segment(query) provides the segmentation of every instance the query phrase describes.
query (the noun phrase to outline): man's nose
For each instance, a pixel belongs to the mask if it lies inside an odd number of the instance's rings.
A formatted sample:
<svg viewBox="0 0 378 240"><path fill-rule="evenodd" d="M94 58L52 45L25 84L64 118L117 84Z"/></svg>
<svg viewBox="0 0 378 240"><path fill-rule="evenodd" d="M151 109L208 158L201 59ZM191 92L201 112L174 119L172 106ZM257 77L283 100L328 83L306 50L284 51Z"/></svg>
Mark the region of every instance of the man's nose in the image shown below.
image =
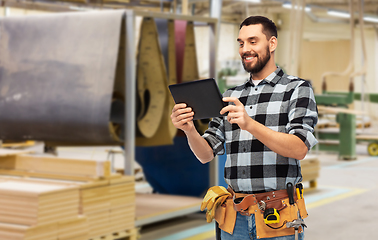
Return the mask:
<svg viewBox="0 0 378 240"><path fill-rule="evenodd" d="M251 48L252 47L248 46L248 44L244 44L241 50L241 51L243 54L246 53L250 53L251 52Z"/></svg>

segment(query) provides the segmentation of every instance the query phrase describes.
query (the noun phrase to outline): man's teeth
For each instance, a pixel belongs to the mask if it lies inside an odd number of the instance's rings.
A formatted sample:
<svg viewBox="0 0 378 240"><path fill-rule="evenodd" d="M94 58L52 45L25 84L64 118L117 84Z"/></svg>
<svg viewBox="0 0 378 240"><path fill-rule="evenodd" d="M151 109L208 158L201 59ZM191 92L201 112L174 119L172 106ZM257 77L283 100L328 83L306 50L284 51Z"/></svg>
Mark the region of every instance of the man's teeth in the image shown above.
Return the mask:
<svg viewBox="0 0 378 240"><path fill-rule="evenodd" d="M248 57L244 58L247 60L251 60L255 57Z"/></svg>

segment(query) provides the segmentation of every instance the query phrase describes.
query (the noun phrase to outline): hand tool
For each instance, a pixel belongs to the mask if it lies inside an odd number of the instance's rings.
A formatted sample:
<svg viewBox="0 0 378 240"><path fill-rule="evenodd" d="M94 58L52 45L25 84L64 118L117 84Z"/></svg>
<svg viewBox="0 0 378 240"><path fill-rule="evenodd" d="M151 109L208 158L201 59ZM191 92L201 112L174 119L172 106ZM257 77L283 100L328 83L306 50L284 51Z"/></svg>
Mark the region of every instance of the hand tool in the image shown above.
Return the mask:
<svg viewBox="0 0 378 240"><path fill-rule="evenodd" d="M298 240L298 231L299 227L302 227L303 230L303 227L307 227L303 220L301 219L296 219L291 222L287 222L286 224L287 228L289 228L294 227L295 231L295 240Z"/></svg>
<svg viewBox="0 0 378 240"><path fill-rule="evenodd" d="M277 209L273 208L269 208L264 211L264 220L265 224L271 224L278 223L280 222L280 218L279 211Z"/></svg>
<svg viewBox="0 0 378 240"><path fill-rule="evenodd" d="M291 205L295 204L294 203L294 190L293 185L290 181L288 184L287 182L287 191L289 199L290 206Z"/></svg>

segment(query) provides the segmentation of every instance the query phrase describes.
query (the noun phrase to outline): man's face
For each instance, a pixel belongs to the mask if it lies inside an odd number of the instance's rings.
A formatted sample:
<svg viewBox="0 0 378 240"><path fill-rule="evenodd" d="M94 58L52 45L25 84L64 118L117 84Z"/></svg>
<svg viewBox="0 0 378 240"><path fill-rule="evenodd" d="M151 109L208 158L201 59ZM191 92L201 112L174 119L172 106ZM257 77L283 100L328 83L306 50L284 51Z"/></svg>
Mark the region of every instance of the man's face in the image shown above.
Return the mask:
<svg viewBox="0 0 378 240"><path fill-rule="evenodd" d="M242 27L239 32L239 36L237 40L239 43L239 53L242 59L243 66L246 71L253 74L258 73L263 69L270 59L271 55L269 47L269 42L266 38L265 34L262 33L262 27L261 23L256 25L251 25Z"/></svg>

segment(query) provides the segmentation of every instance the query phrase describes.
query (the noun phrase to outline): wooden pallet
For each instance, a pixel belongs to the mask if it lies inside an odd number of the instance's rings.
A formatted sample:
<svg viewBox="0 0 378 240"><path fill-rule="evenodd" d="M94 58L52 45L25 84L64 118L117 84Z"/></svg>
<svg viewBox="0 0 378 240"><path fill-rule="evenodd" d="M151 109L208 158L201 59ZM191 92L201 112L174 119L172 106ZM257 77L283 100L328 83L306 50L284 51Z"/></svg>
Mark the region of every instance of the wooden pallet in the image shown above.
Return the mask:
<svg viewBox="0 0 378 240"><path fill-rule="evenodd" d="M116 232L111 233L106 235L98 236L100 237L91 238L88 240L137 240L139 237L139 232L137 228L133 228L133 229L124 230Z"/></svg>

